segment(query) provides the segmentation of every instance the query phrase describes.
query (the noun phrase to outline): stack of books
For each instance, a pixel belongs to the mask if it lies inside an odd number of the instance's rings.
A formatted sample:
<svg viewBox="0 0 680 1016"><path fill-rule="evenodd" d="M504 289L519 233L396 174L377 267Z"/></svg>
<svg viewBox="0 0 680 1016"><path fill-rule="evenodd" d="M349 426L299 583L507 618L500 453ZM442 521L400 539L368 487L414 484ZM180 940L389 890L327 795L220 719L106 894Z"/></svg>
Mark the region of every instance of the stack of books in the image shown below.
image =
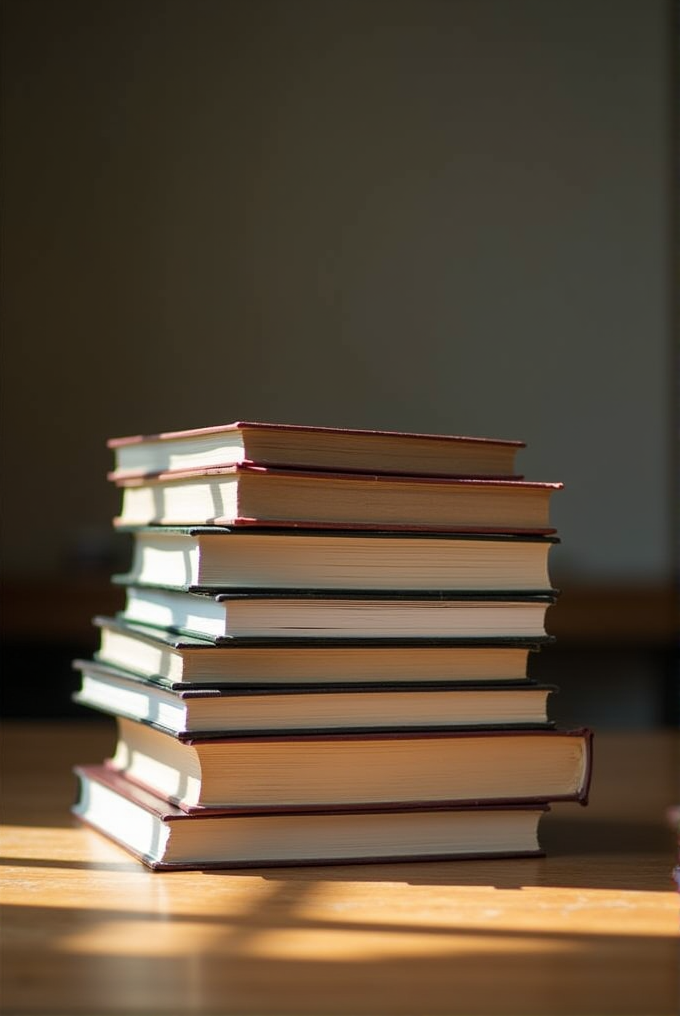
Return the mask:
<svg viewBox="0 0 680 1016"><path fill-rule="evenodd" d="M548 574L548 554L557 537L549 519L550 497L561 484L527 482L515 472L516 441L236 422L222 427L112 440L116 466L110 477L122 491L117 527L132 532L133 550L130 572L115 579L126 587L125 609L116 618L96 617L101 644L93 660L75 662L81 678L77 701L116 717L118 738L114 755L102 764L77 767L80 791L74 813L157 869L539 855L538 822L552 801L587 800L592 742L588 730L557 730L548 715L549 689L528 677L528 657L549 640L544 619L556 596Z"/></svg>

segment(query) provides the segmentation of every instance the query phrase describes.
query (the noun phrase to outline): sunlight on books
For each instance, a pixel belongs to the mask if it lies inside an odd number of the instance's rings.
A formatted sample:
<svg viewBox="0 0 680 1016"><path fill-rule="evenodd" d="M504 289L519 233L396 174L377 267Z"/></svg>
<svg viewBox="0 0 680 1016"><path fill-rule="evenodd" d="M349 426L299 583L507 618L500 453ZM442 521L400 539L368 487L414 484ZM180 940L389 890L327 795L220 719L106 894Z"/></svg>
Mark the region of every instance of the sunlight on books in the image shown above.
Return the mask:
<svg viewBox="0 0 680 1016"><path fill-rule="evenodd" d="M562 482L526 480L514 470L514 455L525 443L505 439L245 422L109 440L120 507L113 526L132 532L132 562L114 581L126 590L125 610L114 618L96 616L101 641L91 661L73 661L82 678L75 702L116 718L118 740L112 758L75 767L80 791L72 813L154 870L205 870L256 865L542 856L538 826L552 801L587 801L591 774L591 731L561 729L549 718L548 699L554 688L530 677L529 656L552 641L544 617L557 598L548 569L549 552L559 540L550 519L550 503ZM177 457L194 465L180 470Z"/></svg>

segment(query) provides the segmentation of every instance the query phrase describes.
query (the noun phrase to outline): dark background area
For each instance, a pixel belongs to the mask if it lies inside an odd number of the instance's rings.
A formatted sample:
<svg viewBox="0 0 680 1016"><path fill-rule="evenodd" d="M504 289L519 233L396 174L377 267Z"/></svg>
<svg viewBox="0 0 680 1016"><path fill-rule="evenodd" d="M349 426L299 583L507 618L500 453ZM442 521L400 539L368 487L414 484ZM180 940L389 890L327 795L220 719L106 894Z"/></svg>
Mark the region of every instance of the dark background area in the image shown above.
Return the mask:
<svg viewBox="0 0 680 1016"><path fill-rule="evenodd" d="M96 648L90 617L119 605L108 576L125 563L125 542L110 531L118 497L106 482L106 437L251 419L518 438L528 442L519 465L528 478L566 482L553 507L562 542L553 552L553 578L563 595L548 617L558 643L532 660L533 675L561 686L551 708L557 721L610 727L677 723L674 385L673 5L665 0L108 0L6 0L2 6L2 551L3 691L5 715L69 715L75 679L69 661Z"/></svg>

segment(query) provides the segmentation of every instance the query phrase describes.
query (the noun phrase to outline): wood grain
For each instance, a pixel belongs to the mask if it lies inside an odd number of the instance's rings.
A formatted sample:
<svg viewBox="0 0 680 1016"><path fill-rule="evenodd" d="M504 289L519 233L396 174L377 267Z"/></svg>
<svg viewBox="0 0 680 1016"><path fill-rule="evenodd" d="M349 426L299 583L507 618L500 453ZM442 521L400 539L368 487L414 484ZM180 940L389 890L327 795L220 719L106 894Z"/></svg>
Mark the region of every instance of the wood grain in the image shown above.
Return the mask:
<svg viewBox="0 0 680 1016"><path fill-rule="evenodd" d="M113 723L5 724L3 742L3 897L4 1013L38 1016L120 1014L396 1014L454 1014L546 1016L669 1016L678 1012L678 900L672 876L677 838L665 821L665 811L677 798L677 740L671 732L596 737L596 763L591 806L562 805L544 820L545 859L271 869L242 872L152 874L100 835L73 824L68 810L76 787L69 769L74 762L100 761L113 746Z"/></svg>

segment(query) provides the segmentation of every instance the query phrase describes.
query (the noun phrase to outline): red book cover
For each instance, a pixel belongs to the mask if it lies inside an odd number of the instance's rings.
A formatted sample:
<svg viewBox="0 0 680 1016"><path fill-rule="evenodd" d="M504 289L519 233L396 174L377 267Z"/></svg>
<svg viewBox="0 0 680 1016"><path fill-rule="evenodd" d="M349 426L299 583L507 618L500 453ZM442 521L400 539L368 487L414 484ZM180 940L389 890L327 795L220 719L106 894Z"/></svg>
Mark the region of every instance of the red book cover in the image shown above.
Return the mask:
<svg viewBox="0 0 680 1016"><path fill-rule="evenodd" d="M200 814L187 814L157 795L100 765L83 765L74 769L79 781L79 796L71 811L79 821L99 831L155 871L309 865L428 861L489 857L523 857L543 855L536 833L539 820L549 807L544 804L511 804L457 807L444 805L404 806L397 809L368 808L351 813L328 810L311 812L301 809L251 814L218 808L206 809ZM460 836L460 823L469 830L471 822L478 832L472 839ZM440 831L435 845L427 839L432 822ZM507 834L519 822L520 834Z"/></svg>
<svg viewBox="0 0 680 1016"><path fill-rule="evenodd" d="M115 477L121 477L179 468L188 463L224 465L247 461L294 468L337 469L353 471L443 475L492 475L515 476L515 455L525 444L520 441L468 436L242 421L223 425L109 439L107 443L116 458Z"/></svg>
<svg viewBox="0 0 680 1016"><path fill-rule="evenodd" d="M112 476L123 494L123 505L116 526L177 525L281 526L308 529L419 530L471 533L529 533L547 535L555 532L548 519L550 495L563 487L562 483L486 478L480 479L274 468L244 463L234 465L168 471L149 476Z"/></svg>

